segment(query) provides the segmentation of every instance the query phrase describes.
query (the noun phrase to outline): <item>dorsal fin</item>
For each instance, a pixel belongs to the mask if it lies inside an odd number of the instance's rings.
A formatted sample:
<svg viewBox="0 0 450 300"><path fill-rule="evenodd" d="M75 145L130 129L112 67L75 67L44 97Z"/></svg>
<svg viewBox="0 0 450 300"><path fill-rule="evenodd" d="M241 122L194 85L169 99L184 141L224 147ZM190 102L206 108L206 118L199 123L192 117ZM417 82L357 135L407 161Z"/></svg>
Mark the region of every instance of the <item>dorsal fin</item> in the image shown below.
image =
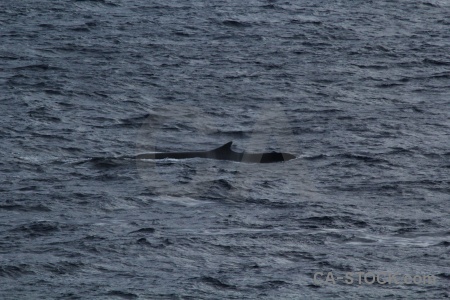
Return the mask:
<svg viewBox="0 0 450 300"><path fill-rule="evenodd" d="M229 142L213 150L214 151L231 151L231 149L232 141Z"/></svg>

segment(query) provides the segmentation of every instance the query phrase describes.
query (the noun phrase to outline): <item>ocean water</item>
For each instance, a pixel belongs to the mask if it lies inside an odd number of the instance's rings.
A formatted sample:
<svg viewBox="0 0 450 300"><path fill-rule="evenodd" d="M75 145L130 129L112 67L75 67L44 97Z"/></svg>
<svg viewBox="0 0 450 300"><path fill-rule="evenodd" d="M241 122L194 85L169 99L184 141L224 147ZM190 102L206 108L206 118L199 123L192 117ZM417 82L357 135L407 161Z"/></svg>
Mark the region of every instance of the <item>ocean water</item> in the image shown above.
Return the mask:
<svg viewBox="0 0 450 300"><path fill-rule="evenodd" d="M221 1L69 0L61 1L1 0L0 11L0 299L345 299L350 298L441 299L450 297L450 2L443 0L319 1ZM134 160L126 157L145 152L210 150L232 140L236 151L274 151L294 153L298 158L284 163L253 164L195 158L183 160ZM343 277L351 272L398 274L399 279L405 276L434 276L434 283L373 283L363 282L326 281L328 274Z"/></svg>

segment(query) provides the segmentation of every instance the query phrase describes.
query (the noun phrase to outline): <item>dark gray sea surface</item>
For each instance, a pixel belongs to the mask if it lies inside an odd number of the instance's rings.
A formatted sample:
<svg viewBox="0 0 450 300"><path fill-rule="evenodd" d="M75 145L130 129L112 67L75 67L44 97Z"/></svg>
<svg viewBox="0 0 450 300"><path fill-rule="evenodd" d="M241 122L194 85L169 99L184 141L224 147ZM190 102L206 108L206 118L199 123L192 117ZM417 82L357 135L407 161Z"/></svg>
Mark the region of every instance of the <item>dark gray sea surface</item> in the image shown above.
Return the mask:
<svg viewBox="0 0 450 300"><path fill-rule="evenodd" d="M1 0L0 13L0 299L345 299L349 298L388 299L441 299L450 297L450 4L445 0L390 1L167 1L119 0L63 1ZM255 164L197 158L182 160L138 160L129 158L136 154L158 151L208 151L231 141L235 151L294 153L298 158L283 163ZM399 282L380 283L365 275L384 272L397 276ZM355 274L351 284L341 279L350 273L364 272L361 282ZM434 276L431 285L422 276ZM403 283L405 276L416 282Z"/></svg>

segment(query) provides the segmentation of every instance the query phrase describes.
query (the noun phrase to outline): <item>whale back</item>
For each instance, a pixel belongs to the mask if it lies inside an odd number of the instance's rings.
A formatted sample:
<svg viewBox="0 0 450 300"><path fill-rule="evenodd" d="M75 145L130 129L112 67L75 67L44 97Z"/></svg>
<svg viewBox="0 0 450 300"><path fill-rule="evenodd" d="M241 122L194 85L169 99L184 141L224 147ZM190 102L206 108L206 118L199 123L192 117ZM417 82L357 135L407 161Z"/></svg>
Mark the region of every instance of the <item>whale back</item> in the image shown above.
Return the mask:
<svg viewBox="0 0 450 300"><path fill-rule="evenodd" d="M207 158L240 162L257 163L265 163L285 161L296 158L294 155L287 153L272 152L266 153L260 153L236 152L231 149L232 141L231 141L213 150L201 152L200 151L192 152L163 152L144 154L140 154L135 157L138 159L160 159L171 158L175 159L198 158Z"/></svg>

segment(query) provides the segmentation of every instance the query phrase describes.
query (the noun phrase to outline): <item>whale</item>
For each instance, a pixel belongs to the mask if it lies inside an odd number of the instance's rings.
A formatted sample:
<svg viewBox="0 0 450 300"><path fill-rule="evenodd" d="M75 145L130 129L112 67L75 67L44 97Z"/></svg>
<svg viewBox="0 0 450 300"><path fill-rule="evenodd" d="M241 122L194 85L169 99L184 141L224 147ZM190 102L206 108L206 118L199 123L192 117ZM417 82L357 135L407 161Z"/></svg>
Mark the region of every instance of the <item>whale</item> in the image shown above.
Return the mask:
<svg viewBox="0 0 450 300"><path fill-rule="evenodd" d="M274 152L257 153L237 152L233 151L231 148L233 142L231 141L215 149L208 151L180 152L161 152L140 154L136 155L135 159L178 159L199 158L203 158L221 160L250 163L263 163L284 162L296 158L296 156L290 153Z"/></svg>

